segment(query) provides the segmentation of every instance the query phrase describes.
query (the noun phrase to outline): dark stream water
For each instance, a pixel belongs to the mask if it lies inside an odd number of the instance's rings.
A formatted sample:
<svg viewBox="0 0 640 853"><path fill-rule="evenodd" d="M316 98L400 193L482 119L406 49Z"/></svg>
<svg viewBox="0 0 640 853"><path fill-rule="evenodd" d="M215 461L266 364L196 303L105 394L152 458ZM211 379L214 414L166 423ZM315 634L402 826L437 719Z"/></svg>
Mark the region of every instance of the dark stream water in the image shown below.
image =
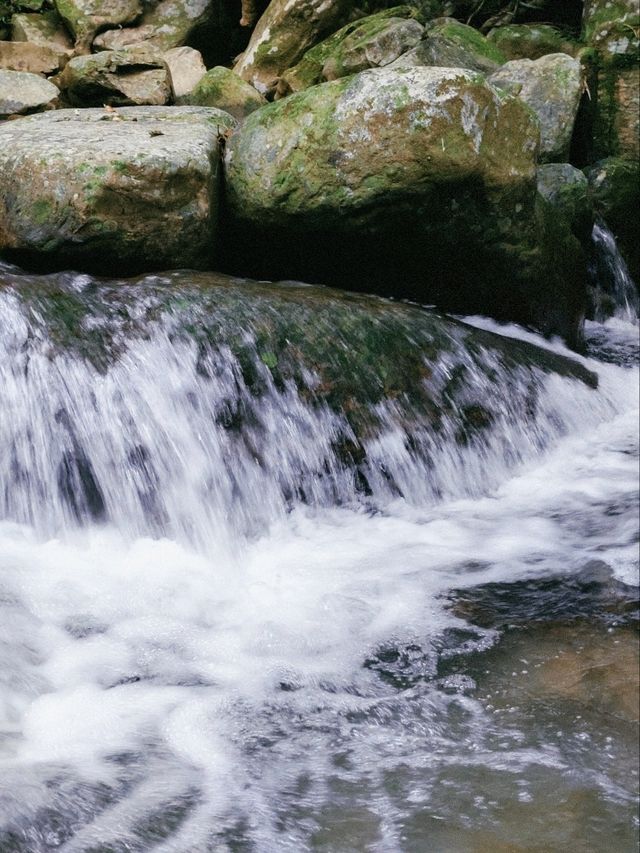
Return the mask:
<svg viewBox="0 0 640 853"><path fill-rule="evenodd" d="M470 318L468 326L406 306L293 285L278 288L183 273L152 277L137 285L103 282L70 273L38 278L0 267L0 849L4 853L197 853L227 851L633 851L638 841L638 330L631 314L587 326L587 356L579 357L529 334Z"/></svg>

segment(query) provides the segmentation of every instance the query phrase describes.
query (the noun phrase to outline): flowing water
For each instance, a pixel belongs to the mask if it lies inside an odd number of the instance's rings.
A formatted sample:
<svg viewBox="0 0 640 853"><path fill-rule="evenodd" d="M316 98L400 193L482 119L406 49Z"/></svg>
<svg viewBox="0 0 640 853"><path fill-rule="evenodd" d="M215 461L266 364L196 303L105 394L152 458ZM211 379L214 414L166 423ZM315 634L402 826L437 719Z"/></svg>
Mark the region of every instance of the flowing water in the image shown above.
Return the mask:
<svg viewBox="0 0 640 853"><path fill-rule="evenodd" d="M0 272L0 849L4 853L84 853L248 851L632 851L638 842L638 328L622 317L587 325L587 355L581 358L527 333L471 317L468 324L441 320L416 308L292 285L275 288L178 272L132 284L103 282L72 274L32 278L6 266Z"/></svg>

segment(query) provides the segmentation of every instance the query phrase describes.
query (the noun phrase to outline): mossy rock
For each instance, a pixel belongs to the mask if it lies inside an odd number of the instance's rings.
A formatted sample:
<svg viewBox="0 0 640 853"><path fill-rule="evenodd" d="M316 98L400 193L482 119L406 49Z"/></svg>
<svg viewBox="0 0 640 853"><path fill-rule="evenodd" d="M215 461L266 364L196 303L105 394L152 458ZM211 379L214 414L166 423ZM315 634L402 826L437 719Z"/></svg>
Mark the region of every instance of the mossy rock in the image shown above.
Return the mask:
<svg viewBox="0 0 640 853"><path fill-rule="evenodd" d="M490 73L507 61L501 50L488 40L476 29L451 18L441 18L430 22L426 25L422 40L415 48L409 51L397 60L396 66L432 66L458 68L463 68L482 73Z"/></svg>
<svg viewBox="0 0 640 853"><path fill-rule="evenodd" d="M615 235L620 250L635 281L640 283L640 219L637 214L640 209L640 165L637 160L611 157L603 160L585 170L589 182L596 211L605 221Z"/></svg>
<svg viewBox="0 0 640 853"><path fill-rule="evenodd" d="M594 210L588 181L583 172L567 163L562 164L555 163L541 165L538 170L537 177L537 183L538 191L546 201L550 203L560 215L564 218L574 234L586 248L589 244L594 221Z"/></svg>
<svg viewBox="0 0 640 853"><path fill-rule="evenodd" d="M177 104L212 107L226 111L237 119L242 120L252 112L266 104L266 100L249 84L228 68L220 66L209 70L190 93L177 99Z"/></svg>
<svg viewBox="0 0 640 853"><path fill-rule="evenodd" d="M74 57L68 62L63 71L56 79L71 105L88 106L110 105L115 106L153 105L162 106L170 100L171 86L167 66L159 53L145 46L115 51L103 51L88 55Z"/></svg>
<svg viewBox="0 0 640 853"><path fill-rule="evenodd" d="M365 288L436 304L458 312L478 312L525 322L577 341L584 293L584 271L578 243L558 217L537 205L535 179L539 130L536 118L518 98L501 96L478 75L455 68L376 69L314 87L269 105L250 116L228 142L226 158L226 236L227 264L249 275L325 282L355 289Z"/></svg>
<svg viewBox="0 0 640 853"><path fill-rule="evenodd" d="M548 54L559 53L566 53L571 56L575 56L579 48L578 43L551 25L545 24L524 24L522 25L509 25L495 28L488 33L487 39L499 49L507 60L522 59L529 59L534 60Z"/></svg>
<svg viewBox="0 0 640 853"><path fill-rule="evenodd" d="M75 39L77 49L87 53L95 36L100 30L132 23L142 12L142 3L138 0L54 0L56 10Z"/></svg>
<svg viewBox="0 0 640 853"><path fill-rule="evenodd" d="M341 27L347 24L355 16L352 0L325 0L319 4L316 0L272 0L254 29L248 47L239 59L233 70L263 94L268 96L274 94L280 78L286 70L296 65L310 48L315 46Z"/></svg>
<svg viewBox="0 0 640 853"><path fill-rule="evenodd" d="M32 264L67 265L76 268L129 272L175 266L203 267L213 262L218 211L218 163L220 138L236 124L230 115L217 110L201 108L144 108L59 110L0 125L0 171L7 179L0 188L0 251Z"/></svg>
<svg viewBox="0 0 640 853"><path fill-rule="evenodd" d="M583 87L581 65L577 59L562 53L546 55L534 61L527 59L510 61L487 79L491 84L521 98L535 113L540 121L541 133L540 159L544 162L566 162L569 158L570 146Z"/></svg>
<svg viewBox="0 0 640 853"><path fill-rule="evenodd" d="M413 19L416 13L412 6L395 6L367 17L351 22L306 52L301 61L293 67L284 72L278 84L278 96L299 91L322 82L325 63L342 50L342 46L351 39L360 40L383 30L389 19Z"/></svg>

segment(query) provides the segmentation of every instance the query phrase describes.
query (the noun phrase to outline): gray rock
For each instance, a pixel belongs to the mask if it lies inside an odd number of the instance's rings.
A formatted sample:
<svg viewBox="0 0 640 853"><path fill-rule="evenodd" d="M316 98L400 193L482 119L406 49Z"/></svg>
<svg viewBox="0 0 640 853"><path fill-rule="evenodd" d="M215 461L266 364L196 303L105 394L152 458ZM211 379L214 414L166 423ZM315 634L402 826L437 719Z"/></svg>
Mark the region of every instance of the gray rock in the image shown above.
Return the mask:
<svg viewBox="0 0 640 853"><path fill-rule="evenodd" d="M246 50L234 67L234 71L263 94L273 92L283 72L298 63L307 51L345 23L353 9L352 0L272 0L257 24Z"/></svg>
<svg viewBox="0 0 640 853"><path fill-rule="evenodd" d="M347 37L325 61L322 70L322 77L326 80L331 80L371 68L387 66L420 41L424 29L416 20L390 17L380 20L377 26L373 26L369 18L351 34Z"/></svg>
<svg viewBox="0 0 640 853"><path fill-rule="evenodd" d="M54 9L37 14L33 13L20 13L13 15L11 20L12 32L12 41L17 42L27 42L42 47L47 47L57 52L71 53L73 44L61 19Z"/></svg>
<svg viewBox="0 0 640 853"><path fill-rule="evenodd" d="M421 41L416 47L401 56L395 64L402 67L419 66L429 66L462 68L483 73L489 73L495 70L507 60L499 49L475 29L450 18L439 18L427 24Z"/></svg>
<svg viewBox="0 0 640 853"><path fill-rule="evenodd" d="M176 99L191 92L206 73L206 69L200 52L192 48L184 46L170 49L161 56L168 69L173 97Z"/></svg>
<svg viewBox="0 0 640 853"><path fill-rule="evenodd" d="M125 272L183 266L204 267L212 262L217 222L218 153L221 135L233 128L234 119L219 110L188 108L126 108L119 110L60 110L0 125L0 173L5 177L0 188L0 251L12 251L30 257L44 256L72 266Z"/></svg>
<svg viewBox="0 0 640 853"><path fill-rule="evenodd" d="M55 51L48 47L39 46L25 42L0 41L0 68L8 70L21 71L37 74L50 74L58 70L64 57L64 51Z"/></svg>
<svg viewBox="0 0 640 853"><path fill-rule="evenodd" d="M70 104L82 106L97 106L106 104L114 106L135 105L165 105L170 98L171 92L168 69L161 55L155 51L143 46L117 51L104 51L90 55L74 57L57 78L57 82L65 92Z"/></svg>
<svg viewBox="0 0 640 853"><path fill-rule="evenodd" d="M184 45L196 29L203 26L217 14L218 0L160 0L161 2L145 4L144 12L137 26L111 30L103 33L95 39L94 47L101 50L115 50L142 43L147 43L163 52L170 49Z"/></svg>
<svg viewBox="0 0 640 853"><path fill-rule="evenodd" d="M510 61L487 79L491 84L521 98L535 113L540 121L541 133L540 160L544 162L563 162L567 160L575 121L582 91L582 78L580 61L562 53L546 55L534 61L526 59Z"/></svg>
<svg viewBox="0 0 640 853"><path fill-rule="evenodd" d="M0 70L0 117L37 111L54 104L60 93L57 87L39 75L26 72Z"/></svg>
<svg viewBox="0 0 640 853"><path fill-rule="evenodd" d="M594 212L587 178L582 171L567 163L542 164L537 171L537 183L538 191L541 195L560 215L564 217L575 235L585 246L589 243L594 220Z"/></svg>
<svg viewBox="0 0 640 853"><path fill-rule="evenodd" d="M142 5L140 0L54 0L57 12L75 38L77 50L88 51L97 32L110 26L120 26L134 21L142 12Z"/></svg>

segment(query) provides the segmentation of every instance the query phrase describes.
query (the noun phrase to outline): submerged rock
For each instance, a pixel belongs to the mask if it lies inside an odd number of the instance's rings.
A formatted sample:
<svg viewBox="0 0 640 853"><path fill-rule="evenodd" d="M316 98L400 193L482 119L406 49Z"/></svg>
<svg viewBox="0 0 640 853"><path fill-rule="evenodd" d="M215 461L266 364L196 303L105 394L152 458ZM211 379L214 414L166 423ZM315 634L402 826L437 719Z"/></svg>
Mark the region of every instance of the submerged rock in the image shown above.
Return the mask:
<svg viewBox="0 0 640 853"><path fill-rule="evenodd" d="M491 84L518 96L533 110L540 120L541 133L540 158L542 162L563 162L568 160L571 141L582 90L582 75L579 61L565 54L551 54L534 61L526 59L510 61L488 78Z"/></svg>
<svg viewBox="0 0 640 853"><path fill-rule="evenodd" d="M233 119L222 111L193 108L149 109L127 108L120 110L61 110L0 126L0 172L6 177L0 189L0 249L44 263L60 263L96 269L138 270L170 266L204 267L212 262L217 225L218 153L221 134L233 126Z"/></svg>
<svg viewBox="0 0 640 853"><path fill-rule="evenodd" d="M266 104L266 100L252 86L226 67L218 66L208 71L200 80L193 90L178 99L178 103L212 107L224 110L239 120L243 119L252 112Z"/></svg>
<svg viewBox="0 0 640 853"><path fill-rule="evenodd" d="M144 46L117 51L105 51L85 56L77 56L70 61L56 80L66 94L69 104L81 106L100 106L105 104L116 106L149 105L162 106L170 100L171 90L168 68L161 55L154 50Z"/></svg>
<svg viewBox="0 0 640 853"><path fill-rule="evenodd" d="M479 76L460 69L418 67L410 69L377 69L315 87L272 104L253 114L231 138L226 154L226 209L233 232L226 242L233 255L232 267L258 276L299 278L358 288L375 286L381 292L435 303L450 310L487 313L532 324L576 341L584 297L584 274L577 244L566 230L536 208L535 172L539 129L534 116L516 97L501 97Z"/></svg>
<svg viewBox="0 0 640 853"><path fill-rule="evenodd" d="M25 453L25 470L10 491L0 490L0 510L28 506L35 493L51 517L93 518L97 509L111 523L138 521L162 535L168 517L174 534L182 517L193 533L193 505L203 505L242 525L287 509L292 501L318 505L354 504L364 499L379 507L400 496L423 506L444 495L483 492L517 463L538 453L563 430L563 420L546 384L565 376L564 392L588 404L598 378L575 361L529 344L491 334L413 306L292 283L260 283L183 270L132 281L105 281L67 273L36 277L0 272L0 306L21 333L0 338L13 359L0 359L0 371L14 368L18 396L47 401L29 415L37 436L41 419L52 438L43 455ZM24 418L1 420L9 446L24 439ZM175 486L187 474L187 494L196 501L172 506ZM167 432L166 412L183 428ZM32 358L42 364L42 370L23 369ZM199 461L185 472L185 457ZM143 412L144 431L135 413ZM37 393L42 381L48 393Z"/></svg>
<svg viewBox="0 0 640 853"><path fill-rule="evenodd" d="M26 72L0 70L0 118L12 115L34 112L54 105L60 93L57 87L39 75Z"/></svg>

